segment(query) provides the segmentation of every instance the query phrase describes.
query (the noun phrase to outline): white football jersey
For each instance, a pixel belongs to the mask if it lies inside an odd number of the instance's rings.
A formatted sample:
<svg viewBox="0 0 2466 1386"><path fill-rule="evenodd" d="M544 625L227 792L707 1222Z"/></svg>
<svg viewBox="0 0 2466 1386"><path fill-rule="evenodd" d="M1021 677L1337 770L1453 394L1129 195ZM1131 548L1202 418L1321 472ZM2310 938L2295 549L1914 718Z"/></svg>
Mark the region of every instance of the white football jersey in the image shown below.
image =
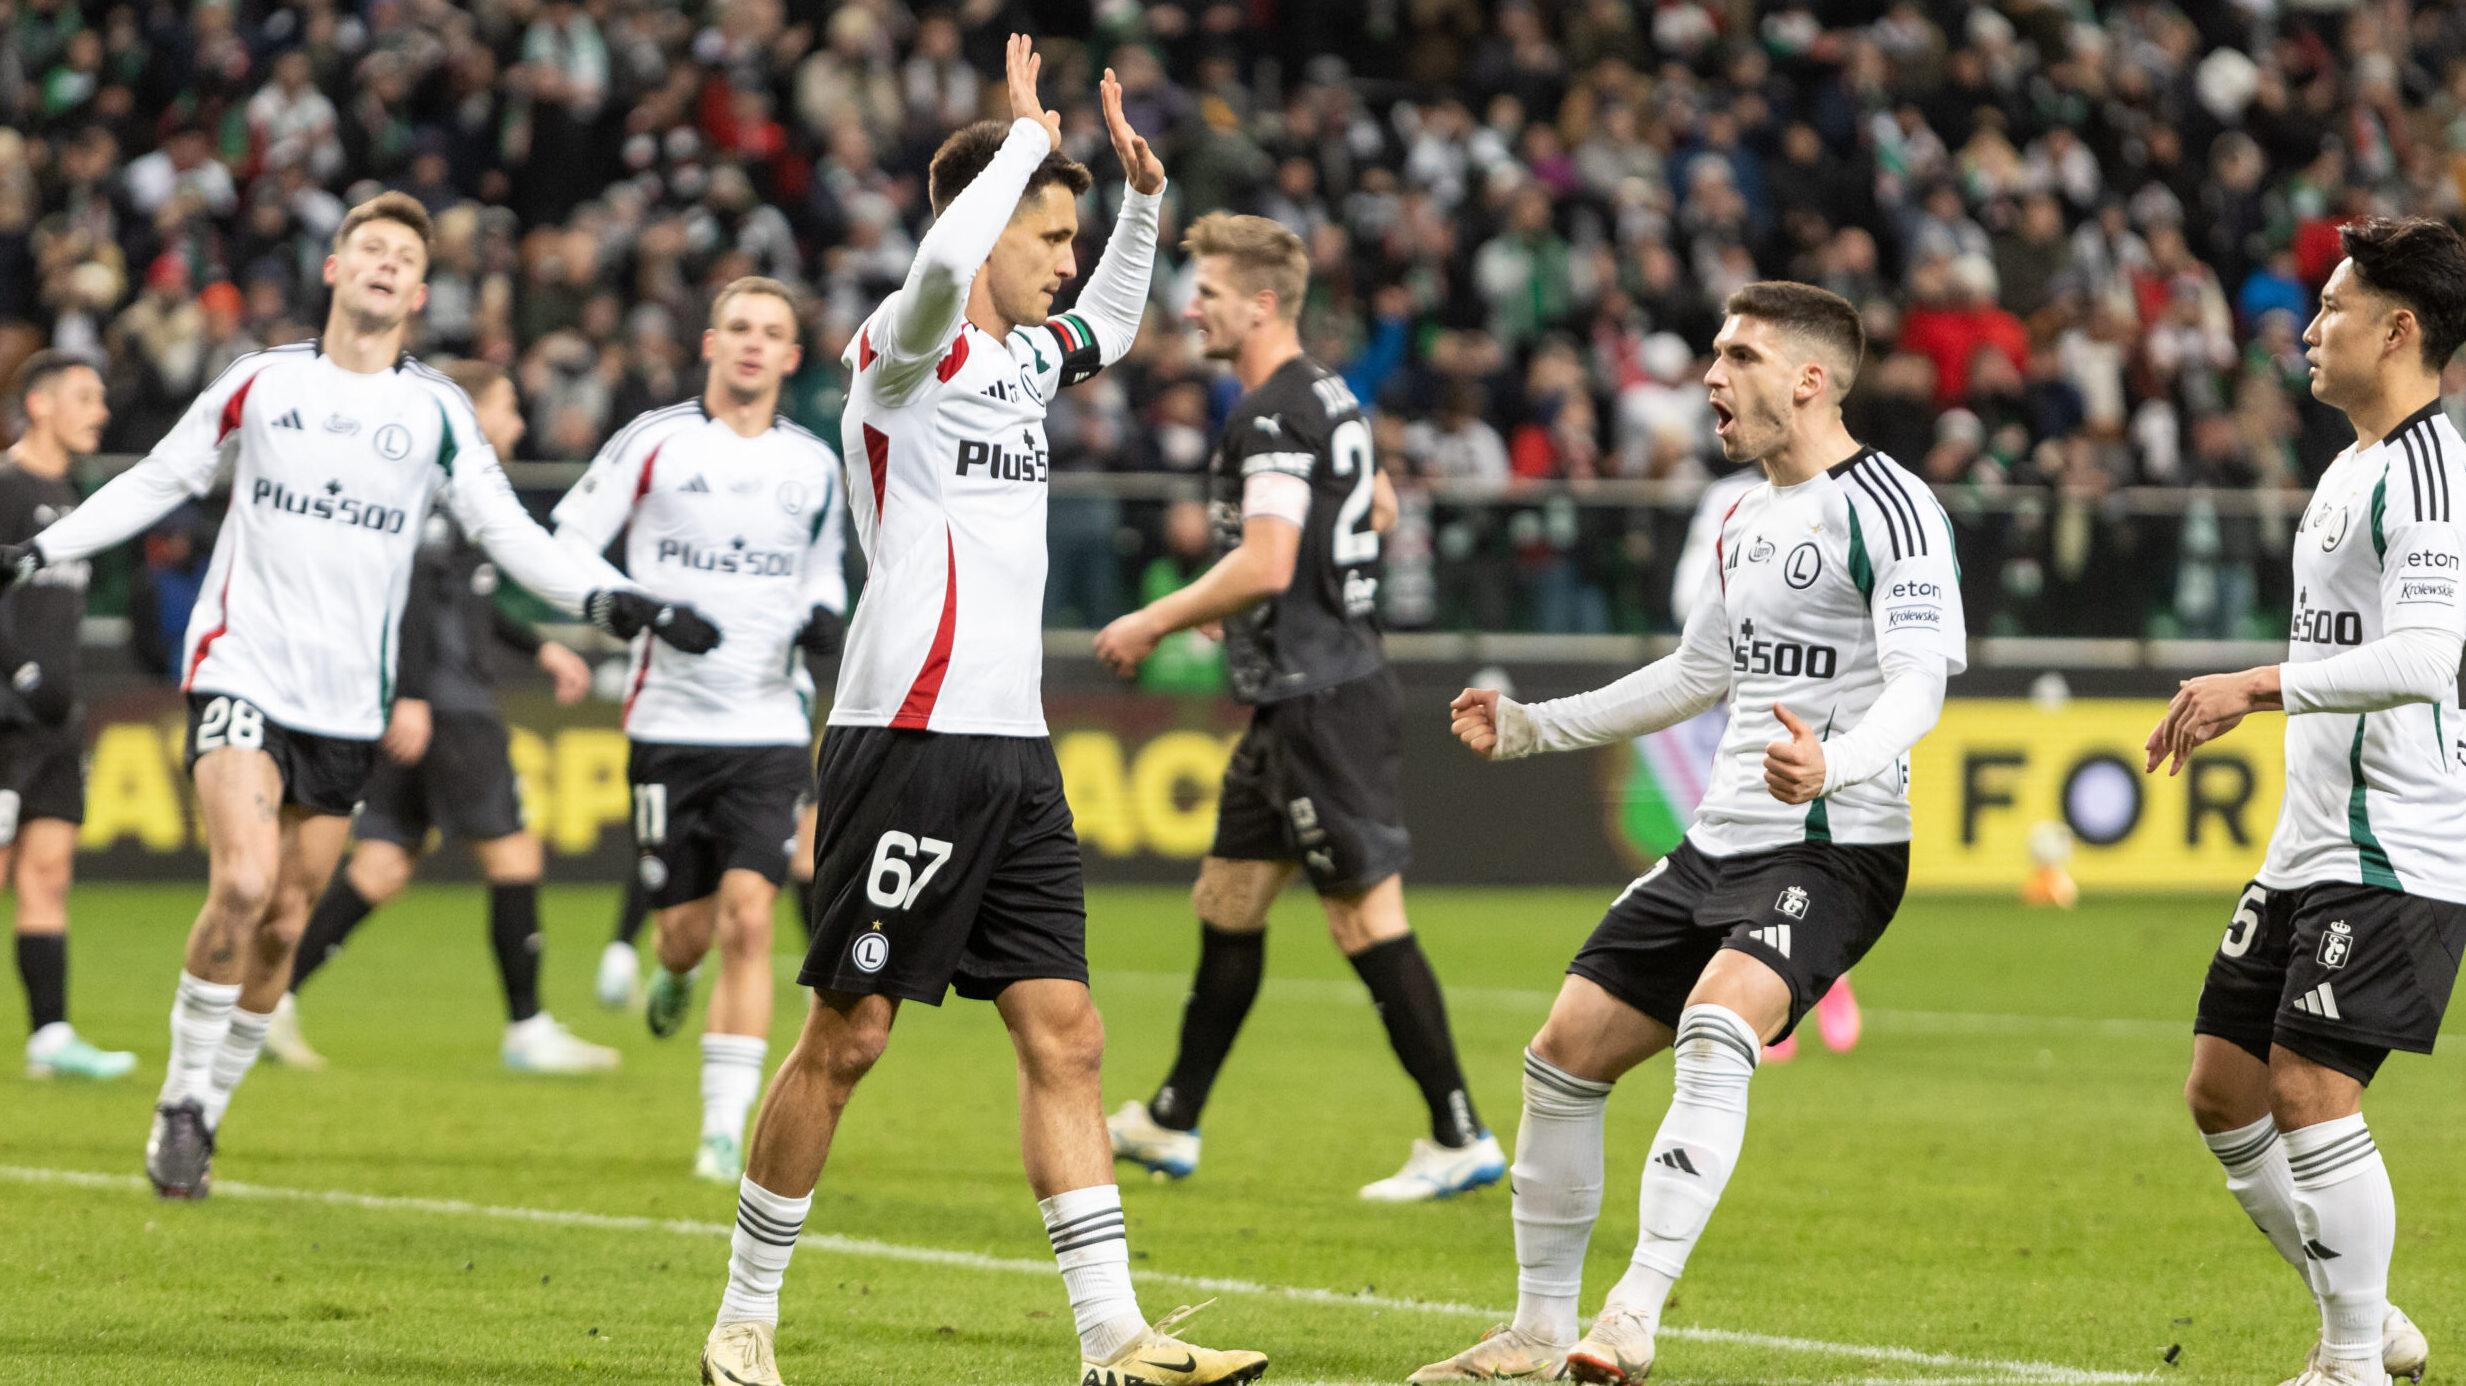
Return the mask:
<svg viewBox="0 0 2466 1386"><path fill-rule="evenodd" d="M838 459L820 437L784 418L750 439L708 414L699 399L644 414L612 437L552 515L560 540L595 555L626 530L626 567L636 583L663 600L690 604L721 630L722 643L703 655L689 655L646 633L636 637L622 723L629 737L640 742L716 745L808 745L811 739L811 685L795 640L817 603L844 615L847 600Z"/></svg>
<svg viewBox="0 0 2466 1386"><path fill-rule="evenodd" d="M2466 824L2466 720L2453 684L2437 700L2367 713L2301 713L2285 718L2285 793L2259 881L2271 889L2335 882L2381 886L2466 904L2466 853L2460 850L2460 828ZM2452 500L2466 468L2466 442L2434 402L2369 448L2345 448L2323 474L2296 534L2291 567L2296 588L2287 662L2323 660L2401 629L2430 628L2466 635L2466 606L2459 593L2461 560L2466 556Z"/></svg>
<svg viewBox="0 0 2466 1386"><path fill-rule="evenodd" d="M505 572L552 604L576 612L594 589L632 586L598 557L571 555L533 521L517 498L463 391L446 377L406 355L391 370L364 374L341 369L311 341L243 356L202 392L150 455L37 538L46 561L84 557L133 536L188 497L206 495L227 453L232 459L231 500L186 633L183 688L244 698L287 729L364 741L382 734L390 704L399 620L431 501L436 499Z"/></svg>
<svg viewBox="0 0 2466 1386"><path fill-rule="evenodd" d="M1720 579L1698 597L1712 611L1690 622L1690 633L1726 631L1731 668L1731 720L1718 749L1710 785L1687 837L1713 856L1769 850L1806 840L1868 845L1907 842L1911 836L1907 755L1881 774L1798 807L1771 795L1762 771L1766 746L1789 737L1771 708L1778 701L1827 739L1855 729L1885 685L1880 656L1899 649L1940 654L1952 675L1966 667L1965 623L1948 520L1926 488L1890 458L1871 448L1799 485L1780 490L1765 482L1748 489L1720 524L1716 549Z"/></svg>
<svg viewBox="0 0 2466 1386"><path fill-rule="evenodd" d="M851 516L869 565L844 652L830 725L909 728L968 734L1044 736L1041 675L1049 457L1043 418L1054 392L1093 373L1101 363L1095 335L1076 314L1015 330L1003 341L964 320L940 356L903 362L876 347L897 294L875 312L847 352L854 375L842 426Z"/></svg>

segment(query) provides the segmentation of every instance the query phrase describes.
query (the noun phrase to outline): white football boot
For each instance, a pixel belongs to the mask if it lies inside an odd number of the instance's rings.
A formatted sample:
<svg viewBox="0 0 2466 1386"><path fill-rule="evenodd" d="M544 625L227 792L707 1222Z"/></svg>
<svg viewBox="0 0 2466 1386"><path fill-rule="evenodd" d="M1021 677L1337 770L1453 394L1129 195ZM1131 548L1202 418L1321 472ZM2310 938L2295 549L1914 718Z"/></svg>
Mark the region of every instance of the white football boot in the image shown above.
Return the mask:
<svg viewBox="0 0 2466 1386"><path fill-rule="evenodd" d="M605 1009L621 1011L633 1004L639 983L639 958L633 945L620 941L612 941L604 948L595 979L595 991L598 1002Z"/></svg>
<svg viewBox="0 0 2466 1386"><path fill-rule="evenodd" d="M1375 1202L1404 1203L1443 1199L1492 1184L1504 1178L1508 1168L1505 1156L1494 1136L1485 1130L1472 1144L1459 1148L1446 1147L1423 1137L1415 1140L1406 1164L1394 1175L1367 1184L1358 1191L1362 1199Z"/></svg>
<svg viewBox="0 0 2466 1386"><path fill-rule="evenodd" d="M305 1071L318 1071L327 1067L327 1060L306 1041L299 1025L296 1003L292 993L284 992L270 1016L263 1043L263 1053L284 1066Z"/></svg>
<svg viewBox="0 0 2466 1386"><path fill-rule="evenodd" d="M500 1050L502 1065L514 1072L565 1075L605 1072L619 1067L621 1051L581 1040L544 1010L526 1020L507 1025Z"/></svg>
<svg viewBox="0 0 2466 1386"><path fill-rule="evenodd" d="M1176 1131L1157 1124L1146 1102L1134 1099L1125 1103L1106 1120L1115 1159L1131 1161L1149 1170L1176 1180L1187 1177L1198 1167L1202 1143L1198 1131Z"/></svg>
<svg viewBox="0 0 2466 1386"><path fill-rule="evenodd" d="M775 1356L775 1324L757 1321L741 1321L717 1325L709 1334L700 1360L700 1379L704 1386L785 1386L777 1370Z"/></svg>
<svg viewBox="0 0 2466 1386"><path fill-rule="evenodd" d="M1453 1357L1421 1367L1407 1379L1411 1383L1518 1380L1555 1381L1566 1379L1566 1349L1507 1324L1492 1328L1476 1344Z"/></svg>
<svg viewBox="0 0 2466 1386"><path fill-rule="evenodd" d="M1642 1317L1616 1308L1606 1308L1583 1339L1567 1352L1566 1364L1569 1377L1596 1386L1632 1386L1648 1377L1655 1357L1655 1339Z"/></svg>

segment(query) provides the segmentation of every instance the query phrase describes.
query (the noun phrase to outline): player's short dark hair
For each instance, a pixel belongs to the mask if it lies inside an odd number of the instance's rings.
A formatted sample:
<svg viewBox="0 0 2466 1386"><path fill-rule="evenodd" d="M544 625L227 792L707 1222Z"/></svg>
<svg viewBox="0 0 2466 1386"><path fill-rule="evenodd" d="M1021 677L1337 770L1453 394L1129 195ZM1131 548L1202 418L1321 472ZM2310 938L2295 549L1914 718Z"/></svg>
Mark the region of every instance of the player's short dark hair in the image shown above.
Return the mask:
<svg viewBox="0 0 2466 1386"><path fill-rule="evenodd" d="M1725 315L1752 317L1813 344L1839 367L1833 390L1835 401L1847 394L1862 364L1865 345L1864 332L1857 309L1840 295L1814 285L1778 280L1753 282L1731 293L1724 306Z"/></svg>
<svg viewBox="0 0 2466 1386"><path fill-rule="evenodd" d="M27 417L25 405L29 396L48 387L58 378L75 369L96 369L92 361L70 352L48 349L33 353L22 362L11 379L6 396L9 415L20 420Z"/></svg>
<svg viewBox="0 0 2466 1386"><path fill-rule="evenodd" d="M988 120L972 123L951 134L936 151L929 166L929 200L934 213L939 216L956 196L985 171L1010 134L1012 122ZM1048 152L1023 190L1023 201L1047 185L1059 182L1075 196L1086 193L1093 184L1089 169L1055 150Z"/></svg>
<svg viewBox="0 0 2466 1386"><path fill-rule="evenodd" d="M399 191L386 191L355 205L340 223L333 242L334 251L339 252L353 232L366 223L379 220L395 222L413 231L420 239L424 253L432 247L432 223L426 208L414 197Z"/></svg>
<svg viewBox="0 0 2466 1386"><path fill-rule="evenodd" d="M2417 319L2425 365L2437 373L2466 341L2466 242L2448 222L2427 218L2411 217L2394 219L2378 218L2340 228L2341 245L2357 279L2371 290L2412 311Z"/></svg>

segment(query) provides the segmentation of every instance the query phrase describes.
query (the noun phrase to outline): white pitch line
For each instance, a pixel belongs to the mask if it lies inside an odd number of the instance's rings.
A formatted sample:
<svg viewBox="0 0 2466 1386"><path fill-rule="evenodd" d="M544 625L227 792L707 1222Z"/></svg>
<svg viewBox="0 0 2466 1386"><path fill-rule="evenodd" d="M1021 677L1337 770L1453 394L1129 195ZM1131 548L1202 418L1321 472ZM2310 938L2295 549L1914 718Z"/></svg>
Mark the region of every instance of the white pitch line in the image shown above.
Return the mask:
<svg viewBox="0 0 2466 1386"><path fill-rule="evenodd" d="M1661 1336L1790 1352L1947 1368L1974 1374L1979 1386L2112 1386L2156 1380L2155 1374L2100 1371L2025 1360L1981 1359L1893 1346L1877 1346L1688 1326L1663 1325ZM629 1232L652 1231L719 1238L732 1234L730 1224L484 1204L459 1200L296 1189L217 1180L216 1196L305 1203ZM1323 1306L1365 1308L1504 1320L1510 1311L1458 1302L1411 1299L1367 1293L1343 1293L1319 1288L1141 1270L1141 1280L1215 1293L1271 1298ZM845 1255L1010 1274L1054 1275L1051 1260L997 1257L969 1251L908 1245L827 1233L806 1232L798 1244ZM138 1176L0 1165L0 1180L118 1191L145 1190L148 1183ZM1948 1379L1878 1378L1891 1386L1957 1386Z"/></svg>

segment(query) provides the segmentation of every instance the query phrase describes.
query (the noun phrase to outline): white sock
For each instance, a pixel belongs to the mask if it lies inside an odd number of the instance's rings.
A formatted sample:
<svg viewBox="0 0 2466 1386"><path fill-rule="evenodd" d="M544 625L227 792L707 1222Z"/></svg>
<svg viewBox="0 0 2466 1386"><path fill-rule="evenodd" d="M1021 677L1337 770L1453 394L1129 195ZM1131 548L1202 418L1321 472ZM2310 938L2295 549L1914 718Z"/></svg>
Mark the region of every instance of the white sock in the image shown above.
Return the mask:
<svg viewBox="0 0 2466 1386"><path fill-rule="evenodd" d="M797 1239L800 1235L812 1201L811 1195L794 1199L768 1191L748 1177L741 1179L737 1221L732 1237L727 1284L717 1318L719 1325L743 1321L778 1322L778 1294Z"/></svg>
<svg viewBox="0 0 2466 1386"><path fill-rule="evenodd" d="M209 1130L217 1130L239 1084L258 1058L271 1017L270 1013L260 1014L235 1005L231 1011L223 1043L215 1051L207 1084L200 1096L205 1123Z"/></svg>
<svg viewBox="0 0 2466 1386"><path fill-rule="evenodd" d="M1085 1360L1103 1364L1146 1331L1147 1324L1138 1307L1131 1283L1125 1226L1118 1186L1106 1184L1068 1191L1040 1201L1038 1205L1061 1272Z"/></svg>
<svg viewBox="0 0 2466 1386"><path fill-rule="evenodd" d="M1652 1145L1639 1192L1640 1236L1628 1271L1610 1293L1604 1306L1639 1315L1655 1332L1666 1297L1708 1221L1742 1150L1747 1117L1749 1083L1762 1051L1761 1037L1743 1017L1722 1006L1698 1003L1682 1010L1674 1047L1674 1097Z"/></svg>
<svg viewBox="0 0 2466 1386"><path fill-rule="evenodd" d="M2225 1169L2228 1189L2280 1256L2304 1278L2308 1290L2312 1287L2311 1271L2298 1228L2294 1189L2287 1153L2273 1118L2265 1116L2243 1128L2203 1136L2203 1140Z"/></svg>
<svg viewBox="0 0 2466 1386"><path fill-rule="evenodd" d="M702 1136L718 1134L742 1141L747 1115L760 1094L768 1041L759 1037L707 1033L701 1037L702 1056L701 1087L703 1102Z"/></svg>
<svg viewBox="0 0 2466 1386"><path fill-rule="evenodd" d="M1556 1345L1570 1345L1577 1340L1577 1310L1585 1250L1600 1209L1604 1179L1604 1112L1612 1084L1580 1078L1546 1061L1528 1048L1524 1054L1523 1109L1510 1180L1515 1242L1519 1271L1515 1328Z"/></svg>
<svg viewBox="0 0 2466 1386"><path fill-rule="evenodd" d="M2282 1133L2292 1178L2299 1233L2309 1256L2322 1310L2322 1351L2325 1358L2356 1366L2375 1379L2380 1375L2388 1271L2395 1240L2394 1196L2385 1165L2361 1113Z"/></svg>
<svg viewBox="0 0 2466 1386"><path fill-rule="evenodd" d="M210 1082L210 1069L226 1035L241 988L238 984L216 984L182 971L170 1019L171 1047L164 1081L158 1101L166 1106L192 1097L201 1099Z"/></svg>

